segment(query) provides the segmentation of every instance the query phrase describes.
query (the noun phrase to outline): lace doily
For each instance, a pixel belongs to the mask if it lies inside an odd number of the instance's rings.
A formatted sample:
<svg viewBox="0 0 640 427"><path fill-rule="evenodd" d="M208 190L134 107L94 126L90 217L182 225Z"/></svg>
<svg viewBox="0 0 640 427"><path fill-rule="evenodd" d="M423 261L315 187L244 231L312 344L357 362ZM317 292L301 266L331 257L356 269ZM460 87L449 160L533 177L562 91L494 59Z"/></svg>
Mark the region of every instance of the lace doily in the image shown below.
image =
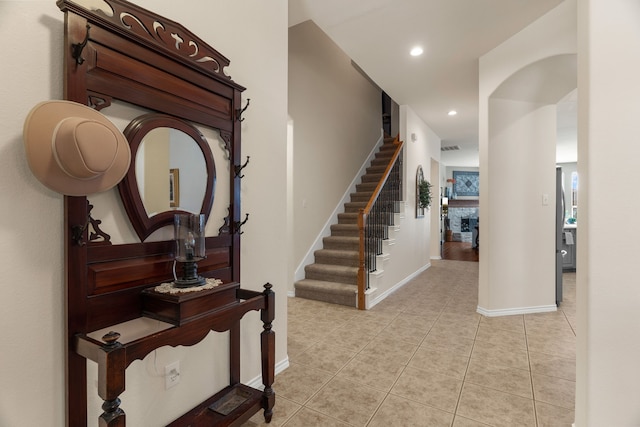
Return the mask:
<svg viewBox="0 0 640 427"><path fill-rule="evenodd" d="M161 293L175 294L180 293L195 292L214 288L223 283L218 279L205 278L206 281L204 285L185 288L181 288L175 287L174 282L163 283L159 285L154 288L155 291Z"/></svg>

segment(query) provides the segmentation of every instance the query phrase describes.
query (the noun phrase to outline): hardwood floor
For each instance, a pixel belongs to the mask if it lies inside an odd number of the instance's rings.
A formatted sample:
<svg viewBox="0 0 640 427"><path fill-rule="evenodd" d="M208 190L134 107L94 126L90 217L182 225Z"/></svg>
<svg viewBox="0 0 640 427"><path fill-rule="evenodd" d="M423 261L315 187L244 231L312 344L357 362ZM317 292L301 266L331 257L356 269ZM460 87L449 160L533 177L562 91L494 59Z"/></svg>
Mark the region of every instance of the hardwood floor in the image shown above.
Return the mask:
<svg viewBox="0 0 640 427"><path fill-rule="evenodd" d="M471 242L444 242L442 249L442 259L449 260L468 261L475 262L479 262L479 250L472 248Z"/></svg>

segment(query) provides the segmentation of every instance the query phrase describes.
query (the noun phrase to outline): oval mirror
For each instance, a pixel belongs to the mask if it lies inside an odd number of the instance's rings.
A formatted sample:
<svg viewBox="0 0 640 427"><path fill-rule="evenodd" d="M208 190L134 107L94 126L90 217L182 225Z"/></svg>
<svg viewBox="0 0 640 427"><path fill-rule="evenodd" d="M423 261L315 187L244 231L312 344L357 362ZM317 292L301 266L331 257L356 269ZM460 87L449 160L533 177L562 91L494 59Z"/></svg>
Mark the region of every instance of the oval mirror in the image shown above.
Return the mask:
<svg viewBox="0 0 640 427"><path fill-rule="evenodd" d="M173 224L174 213L202 213L208 218L212 206L215 183L215 167L213 157L207 140L194 126L171 116L159 114L147 114L134 119L124 131L131 147L132 161L129 171L119 186L120 192L125 209L137 234L143 241L154 231L164 226Z"/></svg>

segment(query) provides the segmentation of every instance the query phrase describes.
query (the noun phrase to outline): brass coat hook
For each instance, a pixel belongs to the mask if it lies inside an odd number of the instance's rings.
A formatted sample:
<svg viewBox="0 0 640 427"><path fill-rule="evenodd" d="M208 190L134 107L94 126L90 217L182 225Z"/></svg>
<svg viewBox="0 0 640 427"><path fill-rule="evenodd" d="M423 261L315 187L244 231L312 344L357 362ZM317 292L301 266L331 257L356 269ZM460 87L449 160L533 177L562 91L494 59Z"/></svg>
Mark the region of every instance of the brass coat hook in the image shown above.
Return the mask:
<svg viewBox="0 0 640 427"><path fill-rule="evenodd" d="M88 42L91 27L88 23L86 26L86 32L85 39L80 43L76 43L72 44L72 56L76 61L78 65L82 64L85 60L82 56L82 52Z"/></svg>
<svg viewBox="0 0 640 427"><path fill-rule="evenodd" d="M240 172L248 165L250 157L248 155L247 158L246 162L242 165L236 165L234 166L235 170L235 177L243 178L244 176L245 175L240 175Z"/></svg>
<svg viewBox="0 0 640 427"><path fill-rule="evenodd" d="M236 119L241 122L244 121L244 118L241 118L243 113L248 107L250 103L250 99L247 99L247 103L244 108L240 109L236 109Z"/></svg>

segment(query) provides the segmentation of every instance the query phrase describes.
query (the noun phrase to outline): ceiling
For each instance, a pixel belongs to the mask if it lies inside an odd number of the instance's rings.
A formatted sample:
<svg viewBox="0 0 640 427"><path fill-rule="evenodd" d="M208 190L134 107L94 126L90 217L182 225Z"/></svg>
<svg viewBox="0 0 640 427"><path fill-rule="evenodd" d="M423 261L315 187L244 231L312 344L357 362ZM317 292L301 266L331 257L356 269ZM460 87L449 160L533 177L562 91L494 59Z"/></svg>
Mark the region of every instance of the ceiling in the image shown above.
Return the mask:
<svg viewBox="0 0 640 427"><path fill-rule="evenodd" d="M560 0L289 0L289 27L311 19L380 87L400 105L408 105L442 139L442 146L459 146L461 150L441 152L441 163L451 166L478 166L478 59L483 55L562 2ZM558 152L567 152L558 161L575 161L575 91L559 103L559 137ZM411 57L408 52L418 44L425 50L421 56ZM459 113L454 116L446 114L453 109Z"/></svg>

